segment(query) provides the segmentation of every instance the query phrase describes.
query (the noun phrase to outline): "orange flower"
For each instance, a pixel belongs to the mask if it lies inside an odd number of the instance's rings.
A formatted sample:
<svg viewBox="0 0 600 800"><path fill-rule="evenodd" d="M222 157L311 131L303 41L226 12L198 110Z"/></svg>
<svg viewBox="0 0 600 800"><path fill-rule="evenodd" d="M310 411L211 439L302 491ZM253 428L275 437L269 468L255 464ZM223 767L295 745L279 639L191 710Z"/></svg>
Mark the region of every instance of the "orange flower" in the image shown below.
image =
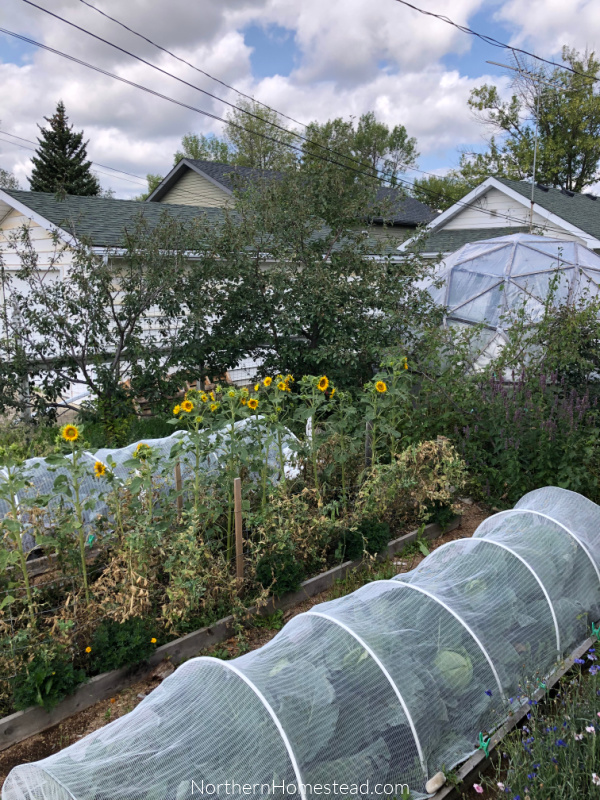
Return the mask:
<svg viewBox="0 0 600 800"><path fill-rule="evenodd" d="M85 652L89 654L92 650L90 646L89 646L85 648Z"/></svg>
<svg viewBox="0 0 600 800"><path fill-rule="evenodd" d="M153 637L154 638L150 638L152 639L150 640L152 644L156 644L157 640L157 639Z"/></svg>

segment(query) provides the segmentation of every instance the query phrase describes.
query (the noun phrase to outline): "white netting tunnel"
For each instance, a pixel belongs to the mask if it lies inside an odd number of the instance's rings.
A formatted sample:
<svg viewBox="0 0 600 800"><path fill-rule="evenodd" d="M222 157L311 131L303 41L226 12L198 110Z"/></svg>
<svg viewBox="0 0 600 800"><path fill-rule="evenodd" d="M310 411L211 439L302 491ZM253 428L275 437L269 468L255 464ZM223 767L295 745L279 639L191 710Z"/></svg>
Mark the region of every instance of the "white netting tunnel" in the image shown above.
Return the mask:
<svg viewBox="0 0 600 800"><path fill-rule="evenodd" d="M220 794L265 794L309 800L316 785L330 785L332 795L342 794L341 785L357 786L362 797L402 796L400 786L409 785L412 798L424 797L426 780L443 767L450 769L473 753L481 733L496 728L511 707L516 708L588 634L590 624L600 617L600 507L577 494L549 486L526 495L514 509L485 519L472 538L453 540L433 551L417 568L392 580L376 581L343 598L323 603L293 618L266 646L228 662L206 656L187 661L127 715L44 760L14 768L3 785L2 800L176 800Z"/></svg>

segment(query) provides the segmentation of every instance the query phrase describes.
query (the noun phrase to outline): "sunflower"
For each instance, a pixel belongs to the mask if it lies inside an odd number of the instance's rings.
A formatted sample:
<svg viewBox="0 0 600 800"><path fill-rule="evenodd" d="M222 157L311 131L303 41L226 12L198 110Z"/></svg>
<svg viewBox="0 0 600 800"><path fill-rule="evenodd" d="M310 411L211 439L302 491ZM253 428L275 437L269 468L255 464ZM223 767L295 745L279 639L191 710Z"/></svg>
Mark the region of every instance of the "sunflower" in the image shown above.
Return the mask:
<svg viewBox="0 0 600 800"><path fill-rule="evenodd" d="M236 393L234 389L230 389L228 392L228 396L232 398L234 398L236 395Z"/></svg>
<svg viewBox="0 0 600 800"><path fill-rule="evenodd" d="M265 387L269 387L272 383L272 378L267 376L263 381L263 383Z"/></svg>
<svg viewBox="0 0 600 800"><path fill-rule="evenodd" d="M249 393L249 391L247 387L245 386L240 389L242 395L248 395Z"/></svg>
<svg viewBox="0 0 600 800"><path fill-rule="evenodd" d="M210 410L211 412L215 412L218 408L219 406L217 403L213 402L210 406Z"/></svg>
<svg viewBox="0 0 600 800"><path fill-rule="evenodd" d="M244 396L242 396L241 399L241 404L245 406L246 405L248 401L246 397Z"/></svg>
<svg viewBox="0 0 600 800"><path fill-rule="evenodd" d="M407 358L406 360L405 358L404 363L404 369L407 370L408 368Z"/></svg>
<svg viewBox="0 0 600 800"><path fill-rule="evenodd" d="M322 376L319 380L317 384L317 388L322 392L326 391L329 385L329 381L327 377L326 376Z"/></svg>
<svg viewBox="0 0 600 800"><path fill-rule="evenodd" d="M144 460L150 455L151 451L150 446L145 443L139 442L133 454L134 458L138 458L140 460Z"/></svg>
<svg viewBox="0 0 600 800"><path fill-rule="evenodd" d="M330 398L333 398L336 392L336 388L334 387L333 387L330 394Z"/></svg>
<svg viewBox="0 0 600 800"><path fill-rule="evenodd" d="M76 442L80 435L79 429L76 426L71 424L66 424L62 429L61 434L63 439L68 442Z"/></svg>
<svg viewBox="0 0 600 800"><path fill-rule="evenodd" d="M203 417L201 416L196 416L194 420L195 423L197 424L201 424L203 421Z"/></svg>
<svg viewBox="0 0 600 800"><path fill-rule="evenodd" d="M106 465L100 461L96 461L93 466L95 477L100 478L104 476L106 472Z"/></svg>
<svg viewBox="0 0 600 800"><path fill-rule="evenodd" d="M250 398L247 403L248 407L252 410L256 410L257 406L258 406L259 402L256 398Z"/></svg>
<svg viewBox="0 0 600 800"><path fill-rule="evenodd" d="M277 385L277 388L281 391L286 391L288 388L285 383L284 381L280 381Z"/></svg>
<svg viewBox="0 0 600 800"><path fill-rule="evenodd" d="M179 414L181 410L181 407L178 403L173 409L173 413L174 415L178 415Z"/></svg>
<svg viewBox="0 0 600 800"><path fill-rule="evenodd" d="M194 407L192 402L188 400L186 400L181 404L181 408L184 412L188 413L192 412Z"/></svg>
<svg viewBox="0 0 600 800"><path fill-rule="evenodd" d="M254 387L254 391L257 392L259 391L260 385L258 382Z"/></svg>
<svg viewBox="0 0 600 800"><path fill-rule="evenodd" d="M215 402L216 400L215 394L214 391L211 391L209 394L211 401Z"/></svg>
<svg viewBox="0 0 600 800"><path fill-rule="evenodd" d="M204 392L200 394L200 398L201 402L206 403L208 400L208 395Z"/></svg>
<svg viewBox="0 0 600 800"><path fill-rule="evenodd" d="M375 385L376 391L379 393L383 393L387 392L387 387L386 383L380 380Z"/></svg>

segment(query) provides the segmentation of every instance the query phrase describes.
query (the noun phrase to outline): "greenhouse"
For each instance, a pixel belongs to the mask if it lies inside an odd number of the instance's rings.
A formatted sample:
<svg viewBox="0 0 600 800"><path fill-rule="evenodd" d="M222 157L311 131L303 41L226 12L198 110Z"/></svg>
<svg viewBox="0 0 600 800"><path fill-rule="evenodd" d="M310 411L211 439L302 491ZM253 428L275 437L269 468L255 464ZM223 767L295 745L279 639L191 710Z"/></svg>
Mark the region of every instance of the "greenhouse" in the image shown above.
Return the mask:
<svg viewBox="0 0 600 800"><path fill-rule="evenodd" d="M477 343L478 356L477 363L481 367L495 357L506 341L506 330L510 323L510 315L522 307L533 324L540 318L551 286L554 291L553 301L557 304L574 301L585 296L596 298L600 291L600 255L573 241L520 233L467 244L446 258L427 282L427 288L435 302L446 307L446 324L456 328L467 328L483 323L484 329Z"/></svg>
<svg viewBox="0 0 600 800"><path fill-rule="evenodd" d="M426 781L443 767L449 769L474 753L481 735L498 726L588 634L590 625L600 617L600 507L576 493L548 486L524 496L514 509L486 518L472 537L451 541L432 552L413 571L365 585L351 595L318 605L292 619L268 644L231 661L202 656L184 663L130 713L42 761L13 768L2 789L2 800L180 800L224 794L270 794L307 800L317 785L330 787L330 794L348 794L341 785L356 786L360 796L402 795L398 787L408 785L413 799L426 796Z"/></svg>

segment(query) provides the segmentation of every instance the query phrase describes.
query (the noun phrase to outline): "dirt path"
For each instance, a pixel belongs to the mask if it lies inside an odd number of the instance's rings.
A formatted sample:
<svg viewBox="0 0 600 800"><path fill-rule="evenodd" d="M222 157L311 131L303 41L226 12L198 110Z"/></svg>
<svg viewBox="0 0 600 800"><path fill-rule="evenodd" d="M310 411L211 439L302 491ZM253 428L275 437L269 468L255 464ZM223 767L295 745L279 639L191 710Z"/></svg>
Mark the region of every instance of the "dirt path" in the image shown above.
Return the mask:
<svg viewBox="0 0 600 800"><path fill-rule="evenodd" d="M0 786L13 766L44 758L66 747L86 735L131 711L149 693L158 686L166 675L164 661L151 677L141 680L107 700L102 701L70 717L47 731L33 736L5 750L0 753ZM480 505L461 503L462 520L459 528L434 540L429 546L432 550L449 541L471 536L477 527L491 512ZM258 649L277 633L277 629L261 627L250 627L245 638L244 651ZM308 600L284 613L283 618L284 622L318 604L332 598L335 592L339 595L339 587L334 587ZM425 557L419 553L403 557L396 556L393 562L397 573L406 572L415 567ZM234 657L240 653L238 641L234 638L212 648L212 652L218 650L221 657ZM210 655L211 651L206 651L202 654Z"/></svg>

